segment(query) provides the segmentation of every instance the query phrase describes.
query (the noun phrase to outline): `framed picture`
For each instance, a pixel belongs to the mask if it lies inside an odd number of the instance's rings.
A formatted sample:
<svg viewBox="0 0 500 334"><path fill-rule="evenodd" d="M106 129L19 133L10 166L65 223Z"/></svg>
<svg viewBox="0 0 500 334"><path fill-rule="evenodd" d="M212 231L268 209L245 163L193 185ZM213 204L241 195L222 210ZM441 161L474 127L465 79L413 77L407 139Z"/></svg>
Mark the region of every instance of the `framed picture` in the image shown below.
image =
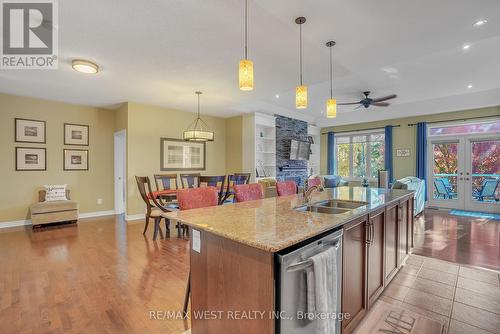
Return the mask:
<svg viewBox="0 0 500 334"><path fill-rule="evenodd" d="M205 170L205 160L206 162L205 146L205 142L191 142L178 139L160 138L160 171L167 171L190 170Z"/></svg>
<svg viewBox="0 0 500 334"><path fill-rule="evenodd" d="M15 118L15 142L36 143L46 143L46 123L45 121Z"/></svg>
<svg viewBox="0 0 500 334"><path fill-rule="evenodd" d="M89 168L89 160L88 155L89 151L82 149L63 149L63 169L66 171L87 171Z"/></svg>
<svg viewBox="0 0 500 334"><path fill-rule="evenodd" d="M64 123L64 145L70 145L89 146L89 126L87 125L72 124L68 123Z"/></svg>
<svg viewBox="0 0 500 334"><path fill-rule="evenodd" d="M399 157L409 157L410 155L410 149L397 149L396 152L396 156Z"/></svg>
<svg viewBox="0 0 500 334"><path fill-rule="evenodd" d="M46 148L22 147L15 147L16 163L16 171L45 171L47 167L46 162Z"/></svg>

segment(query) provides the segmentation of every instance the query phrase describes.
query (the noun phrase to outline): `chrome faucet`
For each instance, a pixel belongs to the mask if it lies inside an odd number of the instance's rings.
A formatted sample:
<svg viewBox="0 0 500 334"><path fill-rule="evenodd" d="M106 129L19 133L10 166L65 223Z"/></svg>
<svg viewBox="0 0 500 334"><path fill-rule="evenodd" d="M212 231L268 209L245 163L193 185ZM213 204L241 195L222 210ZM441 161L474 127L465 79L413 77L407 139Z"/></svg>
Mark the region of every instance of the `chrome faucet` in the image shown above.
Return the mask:
<svg viewBox="0 0 500 334"><path fill-rule="evenodd" d="M305 204L309 204L310 202L311 197L315 190L319 191L320 189L320 187L315 185L310 187L306 190L305 186L303 189L303 203Z"/></svg>

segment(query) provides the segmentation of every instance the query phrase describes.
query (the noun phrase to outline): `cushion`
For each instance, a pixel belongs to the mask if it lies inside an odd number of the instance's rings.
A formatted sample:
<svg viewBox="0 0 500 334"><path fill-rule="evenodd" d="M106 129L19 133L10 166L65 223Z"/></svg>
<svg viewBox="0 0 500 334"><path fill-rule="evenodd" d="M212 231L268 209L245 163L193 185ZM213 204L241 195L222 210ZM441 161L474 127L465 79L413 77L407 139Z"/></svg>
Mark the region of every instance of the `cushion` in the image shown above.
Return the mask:
<svg viewBox="0 0 500 334"><path fill-rule="evenodd" d="M324 180L324 187L327 188L335 188L339 186L340 182L340 177L335 176L331 176L329 177L325 177Z"/></svg>
<svg viewBox="0 0 500 334"><path fill-rule="evenodd" d="M78 210L78 202L69 200L65 200L63 201L54 201L40 202L32 205L30 209L32 214L38 214L62 211Z"/></svg>
<svg viewBox="0 0 500 334"><path fill-rule="evenodd" d="M49 202L52 201L63 201L67 200L66 193L66 189L67 185L65 184L63 185L44 185L45 191L45 201Z"/></svg>

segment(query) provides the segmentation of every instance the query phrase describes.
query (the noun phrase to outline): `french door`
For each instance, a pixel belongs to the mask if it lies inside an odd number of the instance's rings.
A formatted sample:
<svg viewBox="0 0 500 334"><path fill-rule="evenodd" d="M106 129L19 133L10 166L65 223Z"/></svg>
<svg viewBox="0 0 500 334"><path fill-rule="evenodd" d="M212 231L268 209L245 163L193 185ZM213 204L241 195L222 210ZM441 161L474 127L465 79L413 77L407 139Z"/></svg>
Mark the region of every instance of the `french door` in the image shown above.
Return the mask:
<svg viewBox="0 0 500 334"><path fill-rule="evenodd" d="M438 207L486 212L500 212L500 206L498 201L500 194L500 185L495 190L496 180L500 180L500 136L478 135L463 136L429 137L428 154L428 193L429 205Z"/></svg>

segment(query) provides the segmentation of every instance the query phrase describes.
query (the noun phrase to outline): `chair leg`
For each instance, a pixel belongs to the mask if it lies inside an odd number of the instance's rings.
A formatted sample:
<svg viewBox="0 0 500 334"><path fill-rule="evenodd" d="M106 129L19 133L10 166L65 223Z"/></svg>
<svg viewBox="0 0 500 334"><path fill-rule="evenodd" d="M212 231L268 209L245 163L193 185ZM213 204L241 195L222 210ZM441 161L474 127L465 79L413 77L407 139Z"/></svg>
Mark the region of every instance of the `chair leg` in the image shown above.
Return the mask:
<svg viewBox="0 0 500 334"><path fill-rule="evenodd" d="M165 219L165 224L166 230L166 234L170 234L170 220L166 218Z"/></svg>
<svg viewBox="0 0 500 334"><path fill-rule="evenodd" d="M191 270L189 273L186 290L185 295L183 310L184 317L187 317L188 306L191 289L190 281L191 275Z"/></svg>
<svg viewBox="0 0 500 334"><path fill-rule="evenodd" d="M150 217L149 215L146 215L145 225L143 233L143 235L145 234L148 228Z"/></svg>
<svg viewBox="0 0 500 334"><path fill-rule="evenodd" d="M160 223L161 217L157 217L155 218L155 222L154 231L153 240L156 240L160 226L159 227Z"/></svg>

